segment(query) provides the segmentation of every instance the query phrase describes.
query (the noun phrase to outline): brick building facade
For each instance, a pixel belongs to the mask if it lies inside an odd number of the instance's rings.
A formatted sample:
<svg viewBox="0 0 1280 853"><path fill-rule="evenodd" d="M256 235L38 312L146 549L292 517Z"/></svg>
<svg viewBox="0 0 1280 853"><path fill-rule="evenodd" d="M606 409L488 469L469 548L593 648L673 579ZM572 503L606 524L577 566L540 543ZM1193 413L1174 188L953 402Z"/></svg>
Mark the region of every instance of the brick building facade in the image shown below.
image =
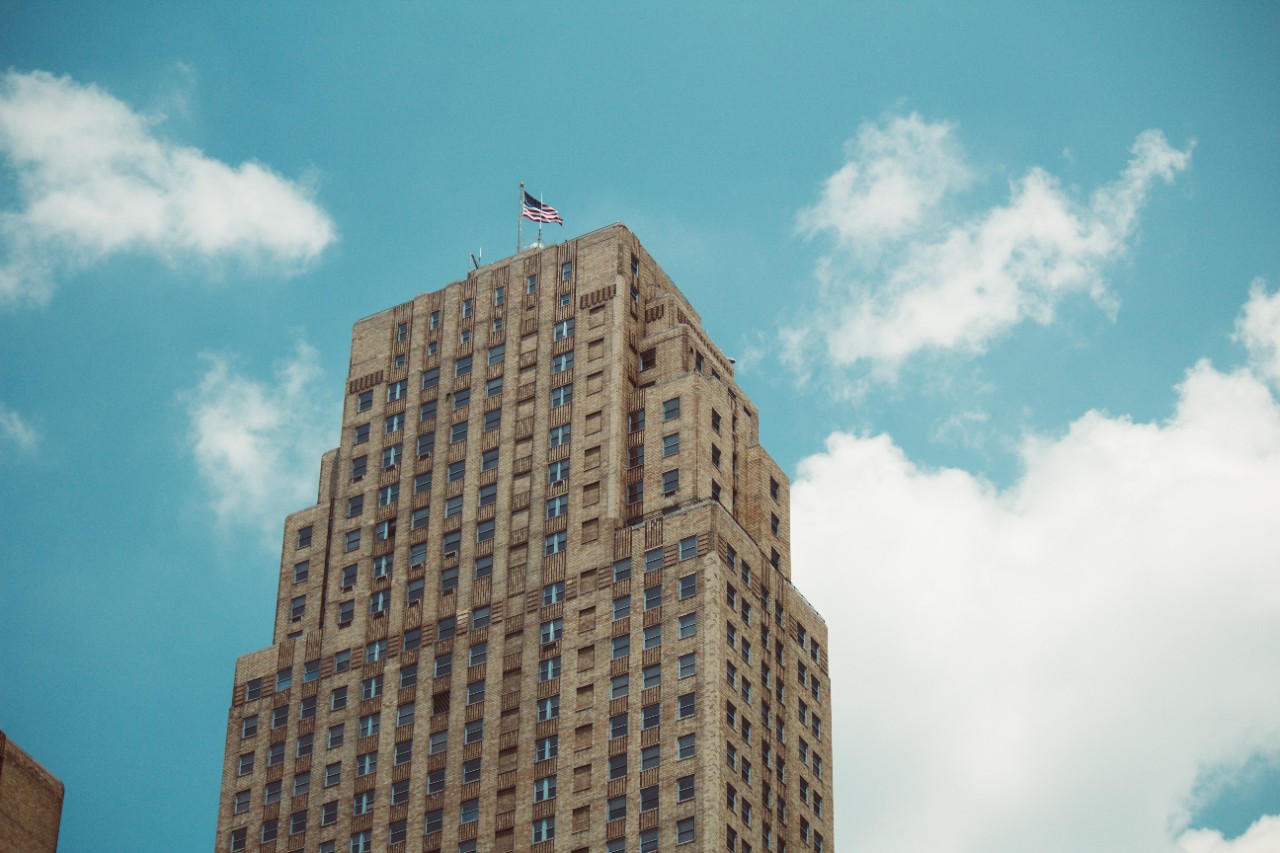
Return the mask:
<svg viewBox="0 0 1280 853"><path fill-rule="evenodd" d="M614 225L559 245L536 247L473 272L461 281L359 321L354 326L340 446L322 458L319 502L286 520L273 645L237 661L227 735L215 849L319 853L508 851L605 853L667 850L832 851L831 734L825 623L790 583L788 481L758 442L757 412L733 381L733 365L705 335L698 315L625 226Z"/></svg>
<svg viewBox="0 0 1280 853"><path fill-rule="evenodd" d="M0 731L0 853L16 852L29 853L55 853L60 829L60 819L64 796L64 786L60 781Z"/></svg>

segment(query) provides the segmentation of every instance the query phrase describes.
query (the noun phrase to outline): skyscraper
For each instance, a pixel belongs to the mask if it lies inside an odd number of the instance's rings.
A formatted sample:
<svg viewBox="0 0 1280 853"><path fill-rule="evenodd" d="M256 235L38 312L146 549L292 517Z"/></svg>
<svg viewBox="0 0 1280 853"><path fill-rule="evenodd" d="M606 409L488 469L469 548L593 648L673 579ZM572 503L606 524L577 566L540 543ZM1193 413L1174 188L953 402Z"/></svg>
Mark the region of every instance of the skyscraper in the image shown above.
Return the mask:
<svg viewBox="0 0 1280 853"><path fill-rule="evenodd" d="M788 480L758 442L757 411L734 383L733 364L703 332L698 314L624 226L613 225L559 245L533 248L354 324L340 445L322 459L318 502L286 520L273 645L238 659L229 714L216 849L320 853L524 851L831 851L831 743L825 623L790 582Z"/></svg>

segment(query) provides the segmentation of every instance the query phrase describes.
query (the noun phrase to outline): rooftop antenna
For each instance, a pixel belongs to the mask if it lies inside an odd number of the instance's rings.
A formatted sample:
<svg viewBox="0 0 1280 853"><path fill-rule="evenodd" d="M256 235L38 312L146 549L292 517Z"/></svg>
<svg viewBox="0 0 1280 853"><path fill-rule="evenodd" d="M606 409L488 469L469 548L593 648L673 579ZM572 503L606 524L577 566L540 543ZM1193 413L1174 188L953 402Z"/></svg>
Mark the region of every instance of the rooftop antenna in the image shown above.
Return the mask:
<svg viewBox="0 0 1280 853"><path fill-rule="evenodd" d="M470 256L470 259L474 269L477 271L480 265L480 260L483 256L483 250L481 246L478 254L473 252Z"/></svg>

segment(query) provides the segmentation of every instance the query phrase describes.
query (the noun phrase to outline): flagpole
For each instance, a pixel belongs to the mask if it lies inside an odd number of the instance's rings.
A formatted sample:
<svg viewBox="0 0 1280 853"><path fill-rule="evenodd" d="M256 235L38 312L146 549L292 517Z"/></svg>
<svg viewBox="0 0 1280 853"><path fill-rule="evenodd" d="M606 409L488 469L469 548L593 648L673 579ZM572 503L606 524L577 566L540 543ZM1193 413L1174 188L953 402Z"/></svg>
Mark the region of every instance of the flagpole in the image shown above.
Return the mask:
<svg viewBox="0 0 1280 853"><path fill-rule="evenodd" d="M542 227L543 223L540 219L538 223L537 241L540 246L542 243ZM543 203L543 198L540 192L539 202L541 206Z"/></svg>
<svg viewBox="0 0 1280 853"><path fill-rule="evenodd" d="M517 227L517 244L516 253L519 254L521 250L522 240L522 228L524 201L524 181L519 182L519 213Z"/></svg>

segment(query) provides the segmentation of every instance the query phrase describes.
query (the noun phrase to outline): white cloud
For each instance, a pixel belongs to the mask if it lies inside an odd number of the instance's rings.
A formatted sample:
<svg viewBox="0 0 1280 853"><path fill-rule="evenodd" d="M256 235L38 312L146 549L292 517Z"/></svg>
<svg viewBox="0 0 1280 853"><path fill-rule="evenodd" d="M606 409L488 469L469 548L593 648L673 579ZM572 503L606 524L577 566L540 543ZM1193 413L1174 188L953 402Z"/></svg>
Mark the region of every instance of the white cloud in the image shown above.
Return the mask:
<svg viewBox="0 0 1280 853"><path fill-rule="evenodd" d="M1254 823L1242 836L1230 840L1224 839L1220 833L1212 830L1199 830L1187 833L1182 840L1182 844L1187 853L1274 853L1280 849L1280 816L1265 816Z"/></svg>
<svg viewBox="0 0 1280 853"><path fill-rule="evenodd" d="M20 413L0 402L0 440L8 444L19 452L26 453L35 449L40 437L37 431L24 419Z"/></svg>
<svg viewBox="0 0 1280 853"><path fill-rule="evenodd" d="M1280 386L1280 293L1267 295L1263 281L1256 280L1251 284L1250 297L1236 325L1236 339L1247 347L1254 369Z"/></svg>
<svg viewBox="0 0 1280 853"><path fill-rule="evenodd" d="M278 368L273 381L264 382L235 373L225 357L206 355L209 366L197 387L183 396L189 419L191 448L220 524L259 527L267 542L277 541L283 516L316 502L319 460L336 434L336 424L330 424L332 407L323 400L316 350L300 342L292 359Z"/></svg>
<svg viewBox="0 0 1280 853"><path fill-rule="evenodd" d="M47 302L59 275L72 272L117 253L132 252L153 255L171 264L192 258L204 263L234 261L285 273L298 272L336 238L333 223L301 187L282 178L260 163L246 162L235 168L204 155L201 151L162 140L154 131L160 119L139 114L101 89L43 72L21 73L10 71L0 78L0 154L15 177L19 209L0 212L0 240L5 256L0 269L0 304Z"/></svg>
<svg viewBox="0 0 1280 853"><path fill-rule="evenodd" d="M908 358L925 351L983 352L1000 333L1026 320L1049 324L1062 300L1069 294L1086 294L1110 308L1104 267L1124 254L1136 228L1139 210L1156 181L1168 181L1190 165L1190 149L1174 150L1157 129L1137 136L1128 166L1117 180L1096 190L1085 203L1076 201L1049 172L1036 168L1011 183L1009 202L963 217L946 217L941 209L947 196L968 185L970 172L958 153L948 124L929 124L915 116L864 127L849 152L850 160L827 183L820 204L800 214L800 224L810 235L830 233L834 247L818 262L819 305L805 320L783 331L788 361L800 365L816 345L825 360L838 365L869 364L880 378L889 377Z"/></svg>
<svg viewBox="0 0 1280 853"><path fill-rule="evenodd" d="M915 114L888 119L883 126L864 123L855 139L846 144L847 163L826 180L820 202L799 215L800 229L811 235L830 230L842 245L861 254L872 254L885 242L917 232L947 195L970 184L973 176L952 136L952 126L944 123L929 124Z"/></svg>
<svg viewBox="0 0 1280 853"><path fill-rule="evenodd" d="M882 853L933 851L1250 852L1261 847L1185 831L1198 778L1211 766L1241 766L1252 755L1280 749L1280 587L1275 580L1280 549L1280 407L1263 379L1247 368L1225 373L1201 361L1179 385L1176 412L1165 422L1143 423L1090 411L1059 437L1032 437L1023 446L1024 475L1003 491L961 469L923 469L887 436L831 435L824 453L803 460L792 492L793 558L798 586L814 601L839 603L840 618L830 621L838 846ZM1256 291L1241 323L1253 330L1260 300ZM1264 822L1256 837L1276 838L1275 822ZM1266 344L1280 344L1280 328L1270 324Z"/></svg>

